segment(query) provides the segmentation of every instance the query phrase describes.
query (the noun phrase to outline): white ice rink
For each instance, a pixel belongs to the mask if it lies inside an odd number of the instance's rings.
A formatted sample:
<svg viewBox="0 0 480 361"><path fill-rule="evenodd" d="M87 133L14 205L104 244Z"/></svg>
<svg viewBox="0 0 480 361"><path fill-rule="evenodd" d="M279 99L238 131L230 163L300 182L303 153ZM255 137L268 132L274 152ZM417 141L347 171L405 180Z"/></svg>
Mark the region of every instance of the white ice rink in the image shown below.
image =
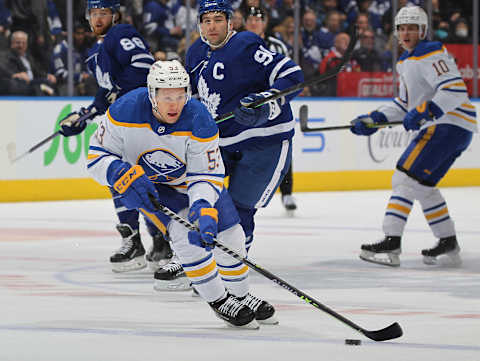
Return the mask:
<svg viewBox="0 0 480 361"><path fill-rule="evenodd" d="M443 189L462 249L463 265L458 268L423 265L420 250L433 246L435 241L417 204L412 212L403 241L402 266L395 269L363 262L358 258L359 248L363 241L376 241L381 235L382 216L390 191L311 193L296 193L299 208L294 218L287 218L277 195L266 210L260 212L257 218L256 239L250 255L257 263L368 330L380 329L396 321L403 327L404 337L388 342L373 342L251 270L252 291L275 305L280 325L262 326L260 330L237 330L226 327L200 298L193 298L190 292L154 292L151 272L144 270L135 273L113 274L107 259L120 243L114 227L115 219L111 200L39 203L0 204L0 361L70 361L119 360L166 361L201 360L247 361L256 360L364 360L479 361L480 355L480 188ZM362 346L348 346L343 343L346 338L362 339ZM145 247L150 245L151 239L142 231Z"/></svg>

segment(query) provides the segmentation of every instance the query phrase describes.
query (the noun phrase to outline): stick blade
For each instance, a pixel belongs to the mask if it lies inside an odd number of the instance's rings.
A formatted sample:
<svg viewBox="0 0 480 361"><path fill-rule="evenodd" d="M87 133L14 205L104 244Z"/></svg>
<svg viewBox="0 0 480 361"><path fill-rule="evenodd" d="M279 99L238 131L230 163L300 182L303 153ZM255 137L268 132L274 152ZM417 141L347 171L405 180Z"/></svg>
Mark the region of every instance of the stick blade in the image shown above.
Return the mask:
<svg viewBox="0 0 480 361"><path fill-rule="evenodd" d="M403 331L400 325L396 322L383 329L374 331L363 330L363 328L361 331L365 336L375 341L382 341L389 340L401 337L403 335Z"/></svg>
<svg viewBox="0 0 480 361"><path fill-rule="evenodd" d="M308 106L304 104L300 107L299 112L300 127L302 132L308 130Z"/></svg>

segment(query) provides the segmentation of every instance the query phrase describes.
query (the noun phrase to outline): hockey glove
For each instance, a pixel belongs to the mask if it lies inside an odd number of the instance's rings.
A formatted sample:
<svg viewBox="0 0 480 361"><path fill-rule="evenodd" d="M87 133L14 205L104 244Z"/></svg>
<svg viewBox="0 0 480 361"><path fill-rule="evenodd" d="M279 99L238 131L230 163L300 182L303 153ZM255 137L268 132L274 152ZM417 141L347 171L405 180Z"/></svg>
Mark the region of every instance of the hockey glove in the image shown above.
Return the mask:
<svg viewBox="0 0 480 361"><path fill-rule="evenodd" d="M199 232L195 231L189 231L188 236L189 242L194 245L205 248L206 251L211 251L214 247L214 239L217 235L218 210L210 206L209 202L203 199L199 199L194 202L190 208L188 216L189 221L196 224L198 221Z"/></svg>
<svg viewBox="0 0 480 361"><path fill-rule="evenodd" d="M253 103L271 96L276 91L272 90L260 93L253 93L241 99L240 102L241 106L234 110L235 120L241 124L250 127L260 126L264 124L269 120L276 118L281 112L281 98L276 100L270 101L262 105L255 108L247 108Z"/></svg>
<svg viewBox="0 0 480 361"><path fill-rule="evenodd" d="M156 212L156 209L149 199L148 194L152 194L155 198L159 198L158 193L154 185L145 174L143 168L139 165L130 166L130 164L119 160L116 160L111 163L107 171L107 181L121 196L121 201L126 208L131 209L142 209L152 213Z"/></svg>
<svg viewBox="0 0 480 361"><path fill-rule="evenodd" d="M92 106L94 106L100 114L104 114L107 110L110 105L115 101L118 95L118 90L114 88L114 89L110 90L103 88L99 88L93 101Z"/></svg>
<svg viewBox="0 0 480 361"><path fill-rule="evenodd" d="M59 122L60 128L61 126L60 132L63 136L67 137L77 135L81 133L86 128L88 120L93 119L97 115L95 107L91 106L87 108L82 107L78 112L74 112L70 113ZM90 116L86 115L90 114Z"/></svg>
<svg viewBox="0 0 480 361"><path fill-rule="evenodd" d="M410 110L405 116L403 120L403 125L406 130L418 130L427 121L431 121L435 119L439 118L445 113L432 101L425 101L414 109Z"/></svg>
<svg viewBox="0 0 480 361"><path fill-rule="evenodd" d="M371 113L358 116L358 117L351 121L352 128L350 128L351 132L357 135L361 135L368 136L378 131L378 128L372 127L368 127L368 124L374 124L387 123L388 121L386 117L382 112L376 111L372 111Z"/></svg>

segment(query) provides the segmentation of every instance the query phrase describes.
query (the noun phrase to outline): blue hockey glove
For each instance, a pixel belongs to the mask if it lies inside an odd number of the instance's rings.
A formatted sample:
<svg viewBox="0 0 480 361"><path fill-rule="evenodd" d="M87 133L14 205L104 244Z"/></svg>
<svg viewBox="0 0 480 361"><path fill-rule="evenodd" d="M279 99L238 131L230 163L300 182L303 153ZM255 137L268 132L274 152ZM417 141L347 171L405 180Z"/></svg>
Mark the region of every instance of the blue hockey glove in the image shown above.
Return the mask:
<svg viewBox="0 0 480 361"><path fill-rule="evenodd" d="M239 123L246 126L253 127L264 125L269 120L276 118L281 112L281 100L279 99L268 102L256 108L246 108L251 104L259 100L267 98L274 94L274 91L266 91L268 92L257 93L253 93L241 99L240 102L241 106L234 110L235 120Z"/></svg>
<svg viewBox="0 0 480 361"><path fill-rule="evenodd" d="M93 119L96 115L96 109L92 106L86 108L82 107L78 112L74 112L70 113L60 121L60 132L63 136L67 137L77 135L81 133L86 128L88 120ZM88 114L91 114L91 116L83 117Z"/></svg>
<svg viewBox="0 0 480 361"><path fill-rule="evenodd" d="M142 209L152 213L156 212L156 209L150 200L148 194L152 194L155 198L159 198L158 193L154 185L145 174L143 168L139 165L130 166L130 164L119 160L116 160L111 163L107 171L107 180L112 187L121 195L121 201L126 208L131 209Z"/></svg>
<svg viewBox="0 0 480 361"><path fill-rule="evenodd" d="M198 221L199 232L195 231L189 231L188 236L189 242L194 245L205 248L206 251L211 251L214 247L214 239L217 235L218 210L210 206L209 202L203 199L199 199L194 202L190 208L188 216L189 221L196 224Z"/></svg>
<svg viewBox="0 0 480 361"><path fill-rule="evenodd" d="M403 125L406 130L417 130L427 121L431 121L437 118L439 118L445 113L432 101L425 101L414 109L410 110L405 116L403 120Z"/></svg>
<svg viewBox="0 0 480 361"><path fill-rule="evenodd" d="M107 110L110 105L115 101L118 95L118 90L114 88L114 89L110 90L103 88L99 88L93 101L92 106L94 106L100 114L104 114Z"/></svg>
<svg viewBox="0 0 480 361"><path fill-rule="evenodd" d="M368 136L378 131L378 128L368 127L367 124L387 123L388 121L386 117L382 112L376 111L372 111L371 113L358 116L358 117L351 121L352 128L350 128L351 132L357 135L361 135Z"/></svg>

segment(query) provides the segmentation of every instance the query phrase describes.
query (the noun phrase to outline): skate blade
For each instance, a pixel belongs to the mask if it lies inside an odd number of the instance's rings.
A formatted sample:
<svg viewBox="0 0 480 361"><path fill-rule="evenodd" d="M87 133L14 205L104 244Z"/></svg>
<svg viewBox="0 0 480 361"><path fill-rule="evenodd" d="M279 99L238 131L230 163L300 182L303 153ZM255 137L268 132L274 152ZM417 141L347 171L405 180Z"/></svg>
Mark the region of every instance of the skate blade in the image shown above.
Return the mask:
<svg viewBox="0 0 480 361"><path fill-rule="evenodd" d="M362 251L362 252L359 256L360 259L367 262L393 267L399 267L400 265L400 260L398 255L396 254L389 253L385 253L386 258L381 258L376 256L377 254L372 252L364 251Z"/></svg>
<svg viewBox="0 0 480 361"><path fill-rule="evenodd" d="M262 325L278 325L279 323L275 316L272 316L264 320L260 320L256 319L257 322Z"/></svg>
<svg viewBox="0 0 480 361"><path fill-rule="evenodd" d="M143 256L141 256L127 262L111 263L112 267L112 271L115 273L121 273L135 271L140 270L146 267L147 265L145 260Z"/></svg>
<svg viewBox="0 0 480 361"><path fill-rule="evenodd" d="M155 272L162 267L170 262L171 259L162 259L158 261L146 261L149 269L154 272Z"/></svg>
<svg viewBox="0 0 480 361"><path fill-rule="evenodd" d="M454 251L435 257L427 256L423 256L423 263L430 266L434 265L445 266L456 267L461 266L462 262L461 258L459 254L459 250L454 250Z"/></svg>
<svg viewBox="0 0 480 361"><path fill-rule="evenodd" d="M256 330L260 328L260 326L258 322L255 319L253 320L249 323L245 325L239 326L234 325L225 320L221 319L227 324L228 327L238 329L247 329Z"/></svg>
<svg viewBox="0 0 480 361"><path fill-rule="evenodd" d="M180 277L174 280L155 280L153 288L154 288L154 290L159 292L166 291L187 291L192 289L191 283L187 277Z"/></svg>

